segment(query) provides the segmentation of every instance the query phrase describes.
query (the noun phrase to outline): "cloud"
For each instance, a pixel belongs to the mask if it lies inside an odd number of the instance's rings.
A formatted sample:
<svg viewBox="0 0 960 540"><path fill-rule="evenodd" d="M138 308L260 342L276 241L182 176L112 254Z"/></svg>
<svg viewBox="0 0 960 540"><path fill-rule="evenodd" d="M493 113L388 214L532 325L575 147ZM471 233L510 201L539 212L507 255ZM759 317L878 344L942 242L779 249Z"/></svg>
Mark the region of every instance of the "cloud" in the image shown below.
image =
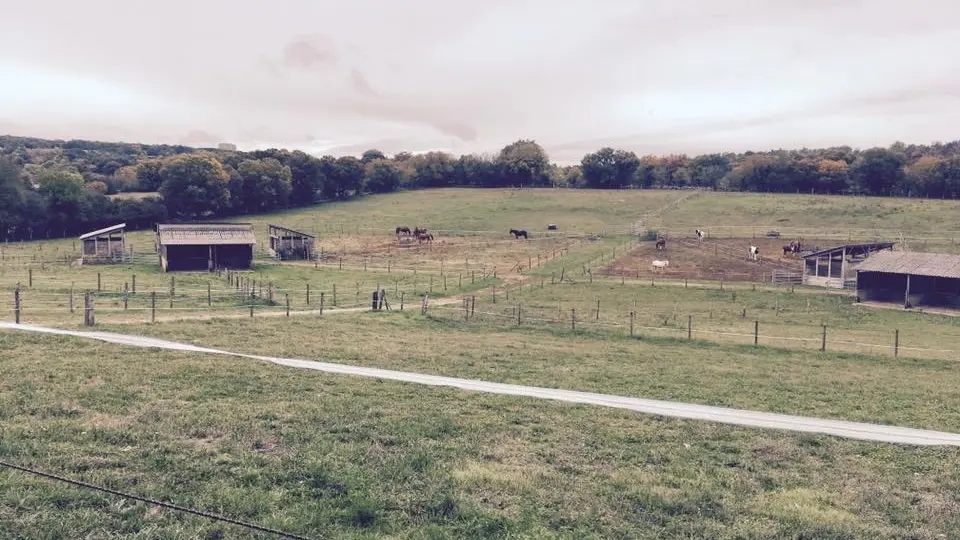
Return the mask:
<svg viewBox="0 0 960 540"><path fill-rule="evenodd" d="M83 96L89 107L67 106L82 101L71 84L46 85L61 95L0 88L0 121L17 122L47 136L134 137L161 142L179 141L193 129L242 146L250 144L300 145L305 133L343 148L377 146L380 140L406 150L450 148L465 152L489 152L520 138L535 138L557 159L578 160L584 148L607 143L642 153L740 147L766 140L769 146L848 137L851 145L867 144L879 139L948 139L958 118L952 55L946 54L960 37L953 22L960 13L960 4L943 0L914 0L908 9L895 0L642 0L626 2L519 0L395 3L377 1L285 0L281 3L170 0L144 24L141 7L115 0L70 3L39 0L6 6L0 24L0 58L71 76L84 76L164 103L134 116L136 99L108 119L74 114L79 110L110 110L107 96L94 106L95 92ZM28 114L4 105L33 97L38 101Z"/></svg>

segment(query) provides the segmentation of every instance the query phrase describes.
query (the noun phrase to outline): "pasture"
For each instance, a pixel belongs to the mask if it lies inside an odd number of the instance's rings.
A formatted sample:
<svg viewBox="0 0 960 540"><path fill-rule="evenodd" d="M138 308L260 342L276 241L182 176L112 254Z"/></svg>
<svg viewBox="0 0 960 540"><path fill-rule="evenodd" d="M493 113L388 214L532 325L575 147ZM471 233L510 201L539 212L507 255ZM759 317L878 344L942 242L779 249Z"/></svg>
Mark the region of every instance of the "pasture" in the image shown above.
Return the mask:
<svg viewBox="0 0 960 540"><path fill-rule="evenodd" d="M960 432L955 361L960 358L960 318L858 305L847 292L770 284L771 270L799 271L803 260L780 249L794 239L824 247L865 239L927 238L941 250L957 251L960 202L659 191L437 189L377 196L272 215L247 216L234 220L253 223L259 243L252 272L162 273L149 230L127 234L136 254L128 265L70 265L80 252L72 239L3 245L0 251L0 318L59 327L81 327L84 292L95 297L96 329L150 336L246 353L290 357L487 380ZM646 416L635 413L300 371L247 360L168 351L134 350L70 338L0 332L0 458L312 537L490 538L582 538L951 537L960 533L958 449L904 447ZM0 527L33 537L126 534L134 538L247 537L242 530L1 470ZM268 222L317 235L317 261L276 261L263 252ZM407 242L394 233L397 226L427 227L434 242ZM371 292L383 289L391 310L370 314ZM669 238L662 252L648 238L657 231ZM760 261L749 260L748 246L760 245ZM509 229L527 229L530 237L515 239ZM693 231L699 227L709 234L699 246ZM670 260L669 268L652 269L654 259ZM778 227L781 238L763 236Z"/></svg>

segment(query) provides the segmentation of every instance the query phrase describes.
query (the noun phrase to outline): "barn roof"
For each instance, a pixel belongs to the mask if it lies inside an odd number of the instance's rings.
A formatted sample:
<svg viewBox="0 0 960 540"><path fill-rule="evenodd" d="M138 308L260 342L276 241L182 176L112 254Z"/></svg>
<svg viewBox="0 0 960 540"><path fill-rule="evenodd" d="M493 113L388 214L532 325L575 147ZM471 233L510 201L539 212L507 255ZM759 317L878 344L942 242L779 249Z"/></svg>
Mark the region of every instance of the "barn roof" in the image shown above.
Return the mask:
<svg viewBox="0 0 960 540"><path fill-rule="evenodd" d="M156 227L160 245L251 245L256 244L255 238L251 224L218 224L207 223L203 224L161 224Z"/></svg>
<svg viewBox="0 0 960 540"><path fill-rule="evenodd" d="M898 252L880 252L871 256L857 267L857 272L877 272L934 277L960 278L960 255L936 253Z"/></svg>
<svg viewBox="0 0 960 540"><path fill-rule="evenodd" d="M846 249L848 251L857 249L871 251L876 251L893 248L895 242L880 242L878 243L871 243L849 244L834 247L805 255L804 258L816 257L822 255L839 251Z"/></svg>
<svg viewBox="0 0 960 540"><path fill-rule="evenodd" d="M314 236L309 234L291 229L276 225L268 224L269 229L283 231L307 238L315 238Z"/></svg>
<svg viewBox="0 0 960 540"><path fill-rule="evenodd" d="M94 231L86 233L80 236L79 239L82 240L114 232L120 230L124 229L126 226L125 222L120 224L114 225L109 227Z"/></svg>

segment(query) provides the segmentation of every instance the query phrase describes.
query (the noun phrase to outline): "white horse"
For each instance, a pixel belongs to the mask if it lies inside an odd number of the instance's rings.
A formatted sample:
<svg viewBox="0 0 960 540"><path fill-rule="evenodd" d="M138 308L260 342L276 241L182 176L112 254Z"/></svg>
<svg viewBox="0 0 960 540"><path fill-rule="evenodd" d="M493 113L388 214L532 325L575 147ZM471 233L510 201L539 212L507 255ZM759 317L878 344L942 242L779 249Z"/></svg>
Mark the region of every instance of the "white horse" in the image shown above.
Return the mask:
<svg viewBox="0 0 960 540"><path fill-rule="evenodd" d="M705 233L705 231L698 229L696 229L696 233L698 244L702 244Z"/></svg>
<svg viewBox="0 0 960 540"><path fill-rule="evenodd" d="M654 271L661 270L661 271L669 266L669 260L653 260L652 263L652 267Z"/></svg>
<svg viewBox="0 0 960 540"><path fill-rule="evenodd" d="M749 248L749 254L751 258L755 261L759 260L760 256L760 254L759 247L751 245Z"/></svg>

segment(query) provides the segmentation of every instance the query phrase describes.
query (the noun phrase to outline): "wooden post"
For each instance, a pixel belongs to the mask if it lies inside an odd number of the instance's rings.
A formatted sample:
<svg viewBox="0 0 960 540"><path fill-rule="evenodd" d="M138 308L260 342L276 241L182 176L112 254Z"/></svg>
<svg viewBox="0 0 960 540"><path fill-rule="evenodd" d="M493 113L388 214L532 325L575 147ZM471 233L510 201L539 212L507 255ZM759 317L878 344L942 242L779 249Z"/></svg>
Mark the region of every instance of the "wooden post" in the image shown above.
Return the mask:
<svg viewBox="0 0 960 540"><path fill-rule="evenodd" d="M906 280L906 284L904 304L904 308L906 309L910 307L909 299L910 291L910 274L907 274Z"/></svg>
<svg viewBox="0 0 960 540"><path fill-rule="evenodd" d="M598 296L597 300L596 319L597 320L599 320L600 308L600 299Z"/></svg>
<svg viewBox="0 0 960 540"><path fill-rule="evenodd" d="M894 356L896 357L898 356L899 346L899 331L898 327L895 331L894 350Z"/></svg>
<svg viewBox="0 0 960 540"><path fill-rule="evenodd" d="M151 323L155 323L156 315L156 292L152 290L151 295Z"/></svg>
<svg viewBox="0 0 960 540"><path fill-rule="evenodd" d="M721 278L720 283L720 290L723 291L724 289L724 282L723 278Z"/></svg>
<svg viewBox="0 0 960 540"><path fill-rule="evenodd" d="M289 293L285 293L285 294L286 316L289 317L290 315L290 302Z"/></svg>
<svg viewBox="0 0 960 540"><path fill-rule="evenodd" d="M576 327L575 326L576 319L575 314L575 310L573 307L571 310L571 329L575 331Z"/></svg>
<svg viewBox="0 0 960 540"><path fill-rule="evenodd" d="M474 316L475 312L475 302L476 298L475 296L471 296L471 301L470 314L471 318Z"/></svg>
<svg viewBox="0 0 960 540"><path fill-rule="evenodd" d="M269 284L268 282L268 299L270 303L273 303L274 299L273 284L271 281Z"/></svg>
<svg viewBox="0 0 960 540"><path fill-rule="evenodd" d="M97 274L97 290L100 291L101 291L101 287L102 283L101 278L101 274L99 271Z"/></svg>
<svg viewBox="0 0 960 540"><path fill-rule="evenodd" d="M758 345L758 336L759 322L760 321L756 320L754 326L754 345Z"/></svg>
<svg viewBox="0 0 960 540"><path fill-rule="evenodd" d="M128 288L126 283L124 284L123 299L124 311L128 311Z"/></svg>
<svg viewBox="0 0 960 540"><path fill-rule="evenodd" d="M406 293L402 292L400 294L400 310L403 311L404 307L404 300L405 294Z"/></svg>
<svg viewBox="0 0 960 540"><path fill-rule="evenodd" d="M631 311L630 314L630 335L633 336L634 332L634 324L635 312Z"/></svg>
<svg viewBox="0 0 960 540"><path fill-rule="evenodd" d="M71 314L75 313L74 294L74 285L72 282L69 294L69 309Z"/></svg>
<svg viewBox="0 0 960 540"><path fill-rule="evenodd" d="M336 308L337 304L336 284L333 284L332 287L333 300L333 304Z"/></svg>
<svg viewBox="0 0 960 540"><path fill-rule="evenodd" d="M251 318L254 317L254 304L252 299L251 298L249 305L249 315Z"/></svg>
<svg viewBox="0 0 960 540"><path fill-rule="evenodd" d="M172 298L175 294L175 276L171 276L170 285L170 295Z"/></svg>
<svg viewBox="0 0 960 540"><path fill-rule="evenodd" d="M209 281L207 284L207 301L208 307L212 307L212 291L211 284Z"/></svg>
<svg viewBox="0 0 960 540"><path fill-rule="evenodd" d="M33 278L33 272L32 268L28 270L28 288L32 288Z"/></svg>
<svg viewBox="0 0 960 540"><path fill-rule="evenodd" d="M521 322L521 304L518 304L517 307L517 325L520 326Z"/></svg>
<svg viewBox="0 0 960 540"><path fill-rule="evenodd" d="M306 284L306 305L309 306L310 304L310 283Z"/></svg>
<svg viewBox="0 0 960 540"><path fill-rule="evenodd" d="M561 272L558 283L560 283L562 284L565 272L565 267L562 267Z"/></svg>
<svg viewBox="0 0 960 540"><path fill-rule="evenodd" d="M89 318L87 326L95 326L95 295L91 293L87 293L88 297L88 301L89 307L88 311L89 315Z"/></svg>
<svg viewBox="0 0 960 540"><path fill-rule="evenodd" d="M14 292L14 301L15 323L20 325L21 311L21 298L20 287L18 286Z"/></svg>
<svg viewBox="0 0 960 540"><path fill-rule="evenodd" d="M742 318L745 318L746 314L746 308L743 308L742 311Z"/></svg>
<svg viewBox="0 0 960 540"><path fill-rule="evenodd" d="M444 291L447 291L447 277L444 273L443 280L443 287Z"/></svg>
<svg viewBox="0 0 960 540"><path fill-rule="evenodd" d="M684 282L684 288L687 288L688 286L688 278L685 277Z"/></svg>
<svg viewBox="0 0 960 540"><path fill-rule="evenodd" d="M136 274L133 274L132 277L131 282L132 294L136 294Z"/></svg>
<svg viewBox="0 0 960 540"><path fill-rule="evenodd" d="M340 257L339 260L339 269L342 270L342 257Z"/></svg>
<svg viewBox="0 0 960 540"><path fill-rule="evenodd" d="M319 312L321 316L323 313L324 306L325 300L325 293L321 290L320 297L320 301Z"/></svg>
<svg viewBox="0 0 960 540"><path fill-rule="evenodd" d="M687 328L688 340L692 340L692 315L688 315L688 321Z"/></svg>
<svg viewBox="0 0 960 540"><path fill-rule="evenodd" d="M827 329L827 328L826 324L822 325L822 332L821 351L825 351L826 349Z"/></svg>
<svg viewBox="0 0 960 540"><path fill-rule="evenodd" d="M171 294L169 297L169 308L172 309L173 309L174 305L174 296Z"/></svg>
<svg viewBox="0 0 960 540"><path fill-rule="evenodd" d="M473 270L471 270L471 282L472 284L475 283L475 271Z"/></svg>
<svg viewBox="0 0 960 540"><path fill-rule="evenodd" d="M461 288L462 286L462 273L460 273L458 279L458 288Z"/></svg>

